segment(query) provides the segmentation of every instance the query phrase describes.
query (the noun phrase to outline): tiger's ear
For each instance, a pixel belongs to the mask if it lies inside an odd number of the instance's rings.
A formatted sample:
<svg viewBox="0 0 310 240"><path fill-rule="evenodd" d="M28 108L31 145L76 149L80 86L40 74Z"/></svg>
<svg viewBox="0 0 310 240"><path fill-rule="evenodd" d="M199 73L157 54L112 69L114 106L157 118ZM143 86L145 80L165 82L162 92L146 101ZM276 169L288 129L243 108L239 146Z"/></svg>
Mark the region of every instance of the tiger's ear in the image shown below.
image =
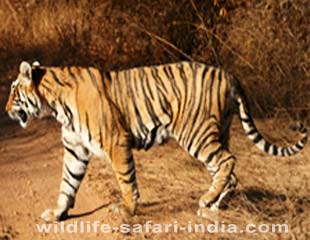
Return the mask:
<svg viewBox="0 0 310 240"><path fill-rule="evenodd" d="M36 60L36 62L35 60L32 64L33 67L39 67L40 66L40 62Z"/></svg>
<svg viewBox="0 0 310 240"><path fill-rule="evenodd" d="M31 75L32 70L31 66L28 62L24 61L20 64L20 66L19 71L20 69L20 74L23 74L21 75L30 80L31 80L31 77L32 73Z"/></svg>

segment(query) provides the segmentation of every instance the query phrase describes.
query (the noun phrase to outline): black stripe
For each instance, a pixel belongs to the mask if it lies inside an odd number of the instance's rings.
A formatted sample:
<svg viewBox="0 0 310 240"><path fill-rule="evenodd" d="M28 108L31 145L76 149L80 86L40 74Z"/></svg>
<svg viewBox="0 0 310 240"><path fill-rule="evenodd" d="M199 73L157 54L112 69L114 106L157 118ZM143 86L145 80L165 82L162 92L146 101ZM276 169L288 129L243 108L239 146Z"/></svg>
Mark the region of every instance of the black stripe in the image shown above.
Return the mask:
<svg viewBox="0 0 310 240"><path fill-rule="evenodd" d="M55 106L55 102L53 100L50 104L48 103L49 108L51 109L53 113L51 113L55 115L56 118L58 114L58 113Z"/></svg>
<svg viewBox="0 0 310 240"><path fill-rule="evenodd" d="M26 108L28 108L28 104L27 101L24 102ZM26 99L27 100L27 99Z"/></svg>
<svg viewBox="0 0 310 240"><path fill-rule="evenodd" d="M76 192L77 190L70 182L69 180L64 177L63 180L65 182Z"/></svg>
<svg viewBox="0 0 310 240"><path fill-rule="evenodd" d="M85 164L86 165L90 162L87 160L83 160L79 158L73 150L65 146L64 148L72 155L73 155L75 159Z"/></svg>
<svg viewBox="0 0 310 240"><path fill-rule="evenodd" d="M37 106L29 97L28 99L29 103L34 107L38 107Z"/></svg>
<svg viewBox="0 0 310 240"><path fill-rule="evenodd" d="M215 68L212 68L211 71L210 78L211 76L210 89L209 101L208 110L208 116L210 116L212 107L213 90L213 86L215 78Z"/></svg>
<svg viewBox="0 0 310 240"><path fill-rule="evenodd" d="M266 141L264 147L264 151L268 153L269 151L269 149L271 145L268 141Z"/></svg>
<svg viewBox="0 0 310 240"><path fill-rule="evenodd" d="M135 167L133 163L132 165L133 166L124 172L117 171L118 173L119 174L124 176L129 174ZM128 162L132 162L133 161L133 157L131 156L128 161Z"/></svg>
<svg viewBox="0 0 310 240"><path fill-rule="evenodd" d="M235 157L232 155L231 155L226 158L221 160L220 163L222 164L229 160L229 159L233 158L235 161Z"/></svg>
<svg viewBox="0 0 310 240"><path fill-rule="evenodd" d="M159 100L160 106L163 108L161 109L168 117L169 115L169 123L166 125L169 125L170 124L172 119L173 119L173 113L171 105L167 99L166 98L163 92L159 89L158 89L160 93L163 93L161 94L163 95L159 96Z"/></svg>
<svg viewBox="0 0 310 240"><path fill-rule="evenodd" d="M79 158L78 160L77 158L78 161L84 163L86 165L90 162L88 160L84 160Z"/></svg>
<svg viewBox="0 0 310 240"><path fill-rule="evenodd" d="M55 81L57 83L63 87L65 86L64 83L62 83L56 75L56 73L51 69L50 68L51 75L52 73L53 78Z"/></svg>
<svg viewBox="0 0 310 240"><path fill-rule="evenodd" d="M167 81L167 85L169 83L171 84L171 88L179 104L181 98L181 94L180 90L177 86L177 84L175 80L175 78L172 71L172 67L171 66L167 66L163 68L168 80L171 80L169 81L171 82Z"/></svg>
<svg viewBox="0 0 310 240"><path fill-rule="evenodd" d="M255 144L262 140L264 138L259 134L258 134L253 141Z"/></svg>
<svg viewBox="0 0 310 240"><path fill-rule="evenodd" d="M66 164L64 164L67 171L70 175L71 177L79 181L82 181L83 177L84 177L84 173L80 174L76 174L70 171L70 170Z"/></svg>
<svg viewBox="0 0 310 240"><path fill-rule="evenodd" d="M128 90L127 86L128 84L126 80L125 83L122 83L119 77L119 73L117 72L115 72L115 78L112 82L112 85L111 85L114 89L115 95L115 99L118 93L119 99L118 103L116 98L115 101L118 105L121 111L123 109L124 117L129 126L131 126L131 115L129 112L129 106L127 98L128 94Z"/></svg>
<svg viewBox="0 0 310 240"><path fill-rule="evenodd" d="M100 121L99 125L100 123L99 130L99 134L100 148L104 147L103 146L102 130L101 125L102 124Z"/></svg>
<svg viewBox="0 0 310 240"><path fill-rule="evenodd" d="M96 78L95 77L89 68L86 68L87 72L90 77L93 84L96 89L99 90L99 88L97 84Z"/></svg>
<svg viewBox="0 0 310 240"><path fill-rule="evenodd" d="M295 145L297 149L298 148L300 150L304 147L302 146L298 143Z"/></svg>
<svg viewBox="0 0 310 240"><path fill-rule="evenodd" d="M218 132L212 132L208 134L204 139L204 141L202 141L196 149L193 155L197 158L200 151L206 142L207 138L208 138L212 136L217 136ZM206 144L205 148L209 146L210 144L215 143L219 141L218 138L216 138L210 141L210 142Z"/></svg>
<svg viewBox="0 0 310 240"><path fill-rule="evenodd" d="M97 90L100 103L100 108L101 112L99 118L100 123L99 130L99 135L100 147L102 148L103 145L102 140L102 133L101 124L103 120L102 117L102 113L104 112L102 98L103 93L102 92L98 85L97 80L96 82L96 77L91 70L92 69L87 68L87 71L89 75L96 90ZM104 90L105 91L106 89L105 85L106 87L105 77L102 78L102 82ZM89 138L90 140L88 141L91 141L91 134L89 129ZM108 74L109 78L111 78L110 74ZM111 79L109 79L109 84L111 81ZM87 119L88 121L88 118Z"/></svg>
<svg viewBox="0 0 310 240"><path fill-rule="evenodd" d="M46 89L50 94L52 91L53 90L49 87L43 82L39 85L41 86L45 87L43 88Z"/></svg>
<svg viewBox="0 0 310 240"><path fill-rule="evenodd" d="M251 123L252 122L250 118L241 118L240 116L240 120L243 122L247 123Z"/></svg>
<svg viewBox="0 0 310 240"><path fill-rule="evenodd" d="M273 145L273 155L277 155L278 153L278 148L277 147Z"/></svg>
<svg viewBox="0 0 310 240"><path fill-rule="evenodd" d="M290 147L288 147L287 150L290 156L294 154L296 152Z"/></svg>
<svg viewBox="0 0 310 240"><path fill-rule="evenodd" d="M211 153L209 155L207 159L207 163L209 163L213 158L215 156L222 150L222 147L223 146L219 145L218 149L217 149Z"/></svg>
<svg viewBox="0 0 310 240"><path fill-rule="evenodd" d="M286 148L282 148L281 151L281 155L284 156L285 156L285 152Z"/></svg>
<svg viewBox="0 0 310 240"><path fill-rule="evenodd" d="M136 172L133 172L128 180L122 179L121 180L123 183L128 184L129 184L135 181L136 180L135 173Z"/></svg>
<svg viewBox="0 0 310 240"><path fill-rule="evenodd" d="M75 159L79 159L75 152L71 149L65 146L65 148L70 154L74 156ZM66 140L65 139L65 141L66 141Z"/></svg>
<svg viewBox="0 0 310 240"><path fill-rule="evenodd" d="M105 72L104 75L109 82L111 83L112 82L111 73L109 72Z"/></svg>
<svg viewBox="0 0 310 240"><path fill-rule="evenodd" d="M125 117L129 125L131 124L131 120L130 116L128 103L127 99L128 93L128 89L124 86L127 85L127 81L126 80L124 84L119 77L119 73L117 71L115 74L116 78L113 80L112 84L114 87L115 91L115 95L116 97L116 92L119 96L119 104L120 109L123 109ZM123 80L125 80L124 78Z"/></svg>
<svg viewBox="0 0 310 240"><path fill-rule="evenodd" d="M307 137L305 137L301 140L302 144L306 144L307 140Z"/></svg>
<svg viewBox="0 0 310 240"><path fill-rule="evenodd" d="M22 102L23 104L23 101L21 99L21 94L20 89L16 89L18 90L14 92L17 94L18 101Z"/></svg>
<svg viewBox="0 0 310 240"><path fill-rule="evenodd" d="M65 109L65 114L68 118L70 121L71 122L73 118L73 114L71 110L67 104L65 103L63 103L64 111ZM68 116L67 114L68 112Z"/></svg>
<svg viewBox="0 0 310 240"><path fill-rule="evenodd" d="M130 86L133 86L134 92L135 93L134 96L137 96L138 100L140 96L140 94L138 88L138 84L140 87L139 80L140 82L139 76L136 76L137 74L136 75L134 70L127 70L130 71L130 76L132 75L132 78L129 79L132 79L133 85ZM138 72L139 74L139 70L137 70ZM131 73L132 71L132 74Z"/></svg>
<svg viewBox="0 0 310 240"><path fill-rule="evenodd" d="M307 133L307 129L303 127L302 128L300 131L300 133L305 134Z"/></svg>
<svg viewBox="0 0 310 240"><path fill-rule="evenodd" d="M66 68L68 69L68 72L70 76L71 76L75 83L76 82L77 84L78 81L75 75L72 71L70 67Z"/></svg>
<svg viewBox="0 0 310 240"><path fill-rule="evenodd" d="M92 139L92 138L89 125L89 119L88 114L89 113L85 112L86 124L87 129L88 133L88 138L90 142Z"/></svg>
<svg viewBox="0 0 310 240"><path fill-rule="evenodd" d="M59 191L61 192L59 193L64 195L69 199L74 199L74 196L71 195L63 191Z"/></svg>
<svg viewBox="0 0 310 240"><path fill-rule="evenodd" d="M218 86L217 98L218 104L219 112L220 120L222 117L221 101L221 90L222 76L222 72L219 68L218 79L218 83L219 81Z"/></svg>
<svg viewBox="0 0 310 240"><path fill-rule="evenodd" d="M78 75L79 76L81 80L85 80L82 75L82 72L80 67L75 67L76 71L77 71Z"/></svg>
<svg viewBox="0 0 310 240"><path fill-rule="evenodd" d="M187 83L188 79L185 72L184 67L184 66L182 63L180 66L179 72L180 70L180 76L184 85L184 90L185 88L184 95L184 103L186 103L187 99Z"/></svg>
<svg viewBox="0 0 310 240"><path fill-rule="evenodd" d="M254 128L245 134L250 135L251 135L255 133L258 133L258 131Z"/></svg>
<svg viewBox="0 0 310 240"><path fill-rule="evenodd" d="M67 112L69 113L69 117L72 121L73 115L73 114L70 108L69 107L65 102L64 104L63 104L66 111Z"/></svg>
<svg viewBox="0 0 310 240"><path fill-rule="evenodd" d="M66 196L71 204L70 207L73 208L74 206L74 196L71 195L63 191L60 191L60 194L62 194Z"/></svg>
<svg viewBox="0 0 310 240"><path fill-rule="evenodd" d="M146 86L150 95L151 99L154 100L155 100L152 90L150 84L150 80L148 76L145 72L145 69L143 69L141 70L145 73L146 79Z"/></svg>

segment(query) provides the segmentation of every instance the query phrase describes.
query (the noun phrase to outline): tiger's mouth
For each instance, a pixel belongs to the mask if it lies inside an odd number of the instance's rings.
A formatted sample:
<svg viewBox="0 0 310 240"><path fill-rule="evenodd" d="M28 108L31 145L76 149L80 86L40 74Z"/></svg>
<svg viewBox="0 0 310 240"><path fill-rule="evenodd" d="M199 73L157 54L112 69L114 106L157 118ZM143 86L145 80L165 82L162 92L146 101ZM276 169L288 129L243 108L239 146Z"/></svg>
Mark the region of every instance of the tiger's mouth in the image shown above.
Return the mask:
<svg viewBox="0 0 310 240"><path fill-rule="evenodd" d="M23 110L22 109L18 111L18 116L20 120L21 122L22 120L22 123L26 124L28 118L27 113Z"/></svg>
<svg viewBox="0 0 310 240"><path fill-rule="evenodd" d="M27 126L28 116L26 112L22 109L17 110L19 111L12 111L8 112L9 115L11 119L19 121L20 125L24 128Z"/></svg>

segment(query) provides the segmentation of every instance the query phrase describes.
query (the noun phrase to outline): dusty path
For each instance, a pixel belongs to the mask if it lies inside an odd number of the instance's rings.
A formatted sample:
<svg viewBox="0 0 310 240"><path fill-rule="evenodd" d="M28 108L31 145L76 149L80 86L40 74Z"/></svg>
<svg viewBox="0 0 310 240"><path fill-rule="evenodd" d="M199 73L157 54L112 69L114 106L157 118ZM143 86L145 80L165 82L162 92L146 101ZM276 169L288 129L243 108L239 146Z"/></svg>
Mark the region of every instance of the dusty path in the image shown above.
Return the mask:
<svg viewBox="0 0 310 240"><path fill-rule="evenodd" d="M3 231L13 238L28 239L37 239L39 235L36 231L35 223L42 223L39 217L41 213L45 208L55 206L59 183L61 175L62 161L61 157L62 153L61 145L59 141L60 138L57 123L51 126L50 122L41 122L35 127L23 131L16 125L4 129L12 131L1 131L1 145L0 183L1 211L0 215ZM76 208L72 211L73 217L70 221L75 221L81 214L84 221L93 221L97 219L99 210L91 213L105 203L87 184L83 184L80 191L76 204ZM79 239L80 236L65 235L58 238L55 234L50 234L51 239ZM95 234L89 234L89 239L95 237Z"/></svg>
<svg viewBox="0 0 310 240"><path fill-rule="evenodd" d="M42 211L46 208L54 206L57 196L62 164L62 147L60 141L59 125L53 121L49 120L35 122L26 130L20 128L17 124L10 121L4 114L0 114L0 239L104 239L198 239L197 235L183 231L176 233L140 233L128 235L113 233L58 233L39 234L36 228L36 223L43 223L39 217ZM310 211L309 178L310 173L309 146L300 154L289 159L282 159L268 156L258 150L248 141L240 128L236 120L232 132L232 151L237 155L238 159L236 170L240 183L238 190L225 213L225 222L233 223L242 228L248 223L287 223L291 226L288 234L240 234L230 235L226 233L212 234L199 234L199 238L206 239L217 239L222 236L231 239L309 239L310 222L309 217ZM149 152L135 152L138 180L141 196L138 208L138 216L133 217L129 222L143 224L149 220L155 223L176 223L185 226L190 222L208 224L207 220L201 219L196 216L197 204L200 195L209 188L210 178L204 167L197 161L189 157L173 140L166 145L152 148ZM94 158L90 164L87 175L79 191L75 207L70 213L71 218L65 221L66 225L75 221L108 223L115 227L123 221L120 216L112 212L110 203L116 203L119 198L119 193L114 176L108 163L101 159Z"/></svg>

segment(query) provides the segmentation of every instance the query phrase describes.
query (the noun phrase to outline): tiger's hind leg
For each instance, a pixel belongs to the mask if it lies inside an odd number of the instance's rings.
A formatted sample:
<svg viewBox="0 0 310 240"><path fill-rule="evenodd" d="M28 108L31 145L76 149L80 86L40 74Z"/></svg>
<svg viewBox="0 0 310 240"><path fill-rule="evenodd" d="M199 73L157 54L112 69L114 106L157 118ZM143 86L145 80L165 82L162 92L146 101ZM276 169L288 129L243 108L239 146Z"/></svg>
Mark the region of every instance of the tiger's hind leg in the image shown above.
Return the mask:
<svg viewBox="0 0 310 240"><path fill-rule="evenodd" d="M237 180L233 172L235 161L235 157L230 153L226 147L220 140L220 135L218 130L218 126L215 124L209 129L210 134L205 143L198 144L199 150L197 156L200 161L204 162L209 172L212 177L212 181L211 186L207 192L200 198L199 203L199 208L207 208L213 211L218 209L223 199L231 192L236 188Z"/></svg>
<svg viewBox="0 0 310 240"><path fill-rule="evenodd" d="M223 200L231 194L235 189L237 185L238 181L234 173L232 172L230 176L230 178L228 182L225 186L223 190L218 198L218 200L213 204L211 206L210 210L215 211L219 210L220 207Z"/></svg>
<svg viewBox="0 0 310 240"><path fill-rule="evenodd" d="M231 123L233 118L233 114L229 111L225 111L222 124L220 125L222 126L220 134L220 138L219 138L222 145L225 150L229 151L229 143L230 131ZM219 209L223 200L231 194L237 186L238 180L236 176L232 171L229 178L229 181L224 188L217 201L213 204L212 203L211 210L215 211Z"/></svg>
<svg viewBox="0 0 310 240"><path fill-rule="evenodd" d="M235 158L226 150L222 150L221 144L215 144L219 149L217 155L212 152L208 155L208 159L212 158L211 162L206 162L207 168L209 172L212 177L212 181L211 186L208 191L200 198L199 203L199 207L204 208L208 207L215 210L217 206L219 206L221 202L226 195L233 190L236 185L236 179L233 174L233 170L235 162Z"/></svg>

